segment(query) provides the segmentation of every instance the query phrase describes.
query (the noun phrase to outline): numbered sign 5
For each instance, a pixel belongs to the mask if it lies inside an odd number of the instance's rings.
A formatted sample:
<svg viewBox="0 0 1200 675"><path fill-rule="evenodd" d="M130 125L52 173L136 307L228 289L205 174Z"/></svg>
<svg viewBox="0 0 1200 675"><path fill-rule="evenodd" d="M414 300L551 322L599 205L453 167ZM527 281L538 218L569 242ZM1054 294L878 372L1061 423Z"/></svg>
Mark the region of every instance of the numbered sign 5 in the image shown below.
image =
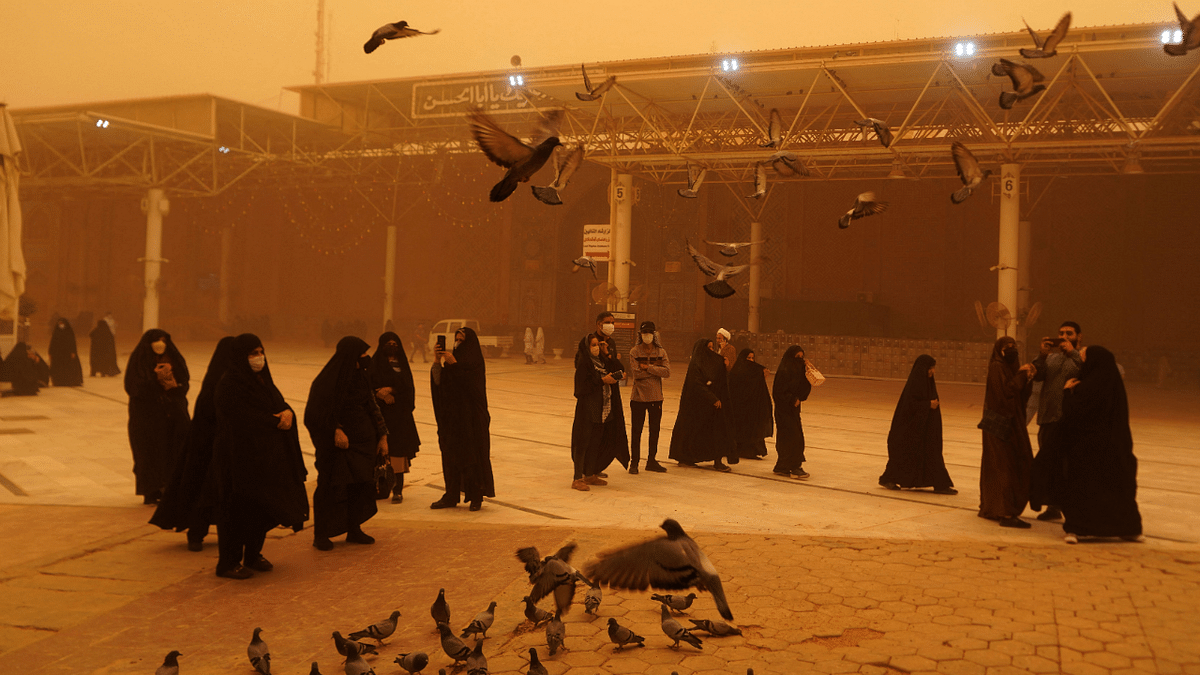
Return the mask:
<svg viewBox="0 0 1200 675"><path fill-rule="evenodd" d="M615 189L615 197L618 202L626 200L627 195L625 186L621 185L617 185Z"/></svg>

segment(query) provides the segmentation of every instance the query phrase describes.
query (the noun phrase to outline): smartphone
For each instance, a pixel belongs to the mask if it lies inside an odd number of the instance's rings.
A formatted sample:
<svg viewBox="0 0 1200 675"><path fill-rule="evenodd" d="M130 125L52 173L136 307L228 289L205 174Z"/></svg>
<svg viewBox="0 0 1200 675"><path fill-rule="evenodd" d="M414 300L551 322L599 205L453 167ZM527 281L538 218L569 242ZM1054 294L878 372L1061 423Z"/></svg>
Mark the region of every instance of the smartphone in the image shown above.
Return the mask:
<svg viewBox="0 0 1200 675"><path fill-rule="evenodd" d="M442 352L446 351L446 335L438 335L436 339L436 350Z"/></svg>

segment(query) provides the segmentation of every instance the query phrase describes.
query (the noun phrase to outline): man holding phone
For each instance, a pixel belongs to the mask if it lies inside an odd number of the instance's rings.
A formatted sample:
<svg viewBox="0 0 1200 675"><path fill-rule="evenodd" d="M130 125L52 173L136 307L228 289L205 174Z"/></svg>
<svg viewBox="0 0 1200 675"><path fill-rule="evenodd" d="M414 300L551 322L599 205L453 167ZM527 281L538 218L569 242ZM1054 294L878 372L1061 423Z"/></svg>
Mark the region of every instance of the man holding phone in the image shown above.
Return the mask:
<svg viewBox="0 0 1200 675"><path fill-rule="evenodd" d="M1063 474L1063 464L1061 431L1058 424L1062 417L1062 402L1067 381L1078 376L1082 363L1080 349L1082 332L1078 323L1066 320L1060 327L1057 338L1043 337L1040 346L1041 355L1033 362L1036 369L1035 379L1043 383L1038 405L1038 439L1039 449L1032 468L1030 498L1030 506L1036 510L1045 505L1045 509L1037 518L1044 521L1056 520L1063 517L1059 506Z"/></svg>

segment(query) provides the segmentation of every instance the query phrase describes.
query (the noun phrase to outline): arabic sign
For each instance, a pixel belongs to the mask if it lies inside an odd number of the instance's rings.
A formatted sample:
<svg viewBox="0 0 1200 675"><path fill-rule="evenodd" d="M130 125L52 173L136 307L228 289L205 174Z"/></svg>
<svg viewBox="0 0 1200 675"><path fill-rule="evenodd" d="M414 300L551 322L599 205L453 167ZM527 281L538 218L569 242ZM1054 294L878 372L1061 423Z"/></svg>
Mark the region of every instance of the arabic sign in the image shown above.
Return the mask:
<svg viewBox="0 0 1200 675"><path fill-rule="evenodd" d="M590 256L598 261L608 261L610 257L612 227L608 224L584 225L583 242L583 256Z"/></svg>
<svg viewBox="0 0 1200 675"><path fill-rule="evenodd" d="M489 113L522 111L534 109L531 102L540 102L548 97L538 91L527 87L522 90L494 80L478 80L441 83L416 83L413 88L412 114L414 118L448 117L461 115L471 109L480 108Z"/></svg>

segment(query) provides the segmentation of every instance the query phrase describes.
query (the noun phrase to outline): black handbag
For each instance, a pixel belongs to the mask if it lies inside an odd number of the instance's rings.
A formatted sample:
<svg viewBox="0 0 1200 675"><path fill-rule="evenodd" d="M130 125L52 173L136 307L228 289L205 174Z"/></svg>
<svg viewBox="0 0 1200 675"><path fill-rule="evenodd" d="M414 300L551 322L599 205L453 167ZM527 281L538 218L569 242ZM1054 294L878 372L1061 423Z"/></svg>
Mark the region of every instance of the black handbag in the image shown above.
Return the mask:
<svg viewBox="0 0 1200 675"><path fill-rule="evenodd" d="M386 457L383 462L375 467L374 473L376 488L377 500L385 499L389 497L396 482L395 474L390 461Z"/></svg>
<svg viewBox="0 0 1200 675"><path fill-rule="evenodd" d="M1012 418L1001 414L992 410L985 409L983 412L983 417L977 427L987 433L991 434L1001 441L1008 441L1012 434Z"/></svg>

